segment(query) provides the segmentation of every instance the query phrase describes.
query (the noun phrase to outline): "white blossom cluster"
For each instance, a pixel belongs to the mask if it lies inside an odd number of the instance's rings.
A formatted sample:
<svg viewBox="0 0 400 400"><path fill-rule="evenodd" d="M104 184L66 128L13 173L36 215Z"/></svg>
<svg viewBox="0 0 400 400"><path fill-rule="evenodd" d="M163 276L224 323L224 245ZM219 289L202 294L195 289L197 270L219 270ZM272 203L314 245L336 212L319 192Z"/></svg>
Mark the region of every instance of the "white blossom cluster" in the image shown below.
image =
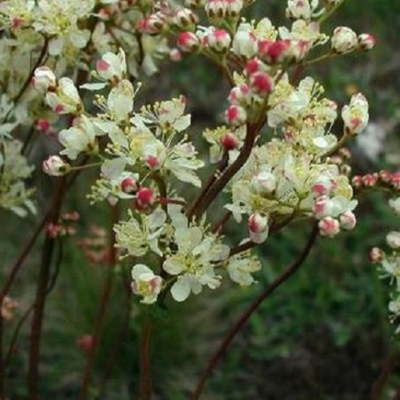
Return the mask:
<svg viewBox="0 0 400 400"><path fill-rule="evenodd" d="M262 266L250 249L266 240L272 230L279 229L290 222L304 219L317 221L321 236L334 237L342 230L352 230L356 224L354 210L357 204L349 177L351 171L345 159L338 160L335 156L344 143L361 132L368 123L368 102L362 94L356 94L340 111L337 104L324 96L324 87L309 76L297 78L308 64L354 51L364 51L373 47L373 38L365 34L357 35L347 27L336 28L331 37L320 29L323 19L338 5L338 1L288 1L286 15L294 21L291 27L275 27L267 17L258 22L245 20L240 13L252 2L239 0L210 0L206 1L184 1L186 8L174 2L160 2L158 7L142 4L141 10L148 10L138 23L138 33L152 37L176 37L176 47L171 50L171 58L177 61L186 54L203 54L220 67L231 86L225 109L225 125L207 128L202 135L210 145L210 162L218 163L219 169L205 191L197 171L206 164L197 151L190 134L191 116L185 113L186 100L183 96L138 107L135 103L141 86L131 82L130 53L122 46L116 51L105 51L95 64L91 76L96 80L78 85L70 77L62 77L48 64L35 69L33 83L55 114L71 116L72 124L57 134L62 148L59 154L51 156L43 163L43 168L49 175L60 176L79 168L77 162L88 156L91 165L99 169L100 175L89 196L92 202L105 200L112 204L124 201L131 210L115 226L116 240L122 256L136 259L132 271L132 289L146 304L154 303L169 293L175 301L184 301L192 294L199 294L204 287L216 289L225 275L242 286L255 282L253 275ZM212 226L206 210L222 189L229 193L229 200L221 214L232 215L237 223L246 222L249 234L236 246L227 246L222 226ZM200 190L198 201L191 205L185 189L186 183ZM333 125L340 115L342 128L338 131ZM323 56L316 57L313 51L324 52ZM92 102L83 101L90 96L95 97ZM207 20L209 25L198 23Z"/></svg>

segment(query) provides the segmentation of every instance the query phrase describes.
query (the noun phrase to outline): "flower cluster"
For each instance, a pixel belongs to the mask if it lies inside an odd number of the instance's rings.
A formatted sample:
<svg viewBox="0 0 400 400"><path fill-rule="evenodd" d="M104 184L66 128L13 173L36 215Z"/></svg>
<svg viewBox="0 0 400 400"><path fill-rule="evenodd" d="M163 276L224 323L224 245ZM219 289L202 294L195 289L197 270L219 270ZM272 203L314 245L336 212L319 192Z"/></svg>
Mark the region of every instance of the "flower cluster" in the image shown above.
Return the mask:
<svg viewBox="0 0 400 400"><path fill-rule="evenodd" d="M336 28L332 37L322 32L320 23L339 2L288 1L286 15L294 21L291 27L275 27L268 18L249 22L240 15L252 1L232 0L185 1L186 8L165 1L153 6L141 4L141 17L137 25L140 34L155 37L169 34L175 36L177 48L172 50L171 57L178 61L184 53L197 53L208 57L222 69L231 86L225 110L225 125L205 129L202 136L210 145L210 162L220 162L217 173L192 205L184 185L202 188L198 170L205 165L190 136L191 115L185 113L187 99L183 96L138 107L134 104L141 84L134 85L130 79L130 56L121 47L116 51L105 51L95 64L91 75L96 80L77 85L68 77L57 78L57 73L46 65L35 69L33 84L43 95L48 106L58 115L71 115L72 125L59 131L58 138L62 148L59 154L50 156L42 165L48 175L60 176L80 168L82 162L99 170L100 175L89 196L92 202L105 200L112 204L125 201L129 206L127 216L115 225L116 244L122 258L136 259L132 271L132 291L148 304L163 300L168 292L178 303L206 288L213 289L219 287L224 276L241 285L254 283L253 274L262 267L250 250L252 245L263 243L271 233L296 220L317 220L321 236L334 237L342 230L352 230L356 225L354 192L350 177L349 152L342 148L345 142L361 132L369 120L368 102L362 94L356 94L341 110L343 131L335 132L333 128L339 113L337 104L324 96L324 87L311 77L299 78L303 68L316 60L312 55L315 48L331 43L322 59L373 47L366 35L356 36L357 45L350 45L351 35L347 28ZM223 222L216 227L205 211L216 195L225 188L232 200L225 207L238 224L245 218L249 234L238 246L232 247L224 243ZM200 25L200 10L205 12L209 26ZM91 104L83 100L87 94L95 96Z"/></svg>

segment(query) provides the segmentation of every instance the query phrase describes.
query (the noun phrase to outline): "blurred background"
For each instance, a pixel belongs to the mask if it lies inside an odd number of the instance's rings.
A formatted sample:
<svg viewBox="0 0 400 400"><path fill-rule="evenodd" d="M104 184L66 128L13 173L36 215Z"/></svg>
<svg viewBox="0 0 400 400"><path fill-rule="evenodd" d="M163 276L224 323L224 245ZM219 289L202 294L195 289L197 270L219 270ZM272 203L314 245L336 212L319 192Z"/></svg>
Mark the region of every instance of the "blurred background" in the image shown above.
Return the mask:
<svg viewBox="0 0 400 400"><path fill-rule="evenodd" d="M389 323L387 305L389 298L388 283L379 279L379 273L368 259L369 248L383 244L387 231L400 228L383 196L370 194L361 199L357 212L359 223L355 231L341 235L334 240L319 239L311 255L298 274L283 286L261 307L235 341L208 384L203 399L208 400L367 400L400 400L400 336L394 333L396 326ZM338 25L350 26L358 33L370 32L377 38L377 46L371 53L350 55L315 67L308 72L323 83L327 90L327 96L342 105L357 91L363 92L370 101L371 125L352 146L354 171L361 174L382 169L398 170L400 165L400 0L348 0L325 27L329 33ZM109 218L106 205L88 206L85 198L89 174L69 195L66 211L77 210L81 215L77 235L66 240L59 276L46 308L41 387L42 399L77 399L91 333L108 267L100 259L107 240L105 231ZM264 267L257 277L259 284L243 289L225 284L221 290L207 292L184 304L171 305L168 312L158 312L154 330L153 363L154 383L158 400L183 400L194 387L200 372L222 336L251 301L284 268L294 260L306 241L310 227L297 225L273 236L259 249ZM121 400L137 398L140 311L135 304L127 315L127 301L120 275L115 275L112 297L98 354L91 393L93 399ZM190 57L178 64L164 64L170 73L160 74L139 94L143 102L185 94L193 116L193 136L201 137L202 128L220 123L228 88L222 84L218 71L205 61ZM20 304L6 327L6 341L24 311L32 302L31 286L36 276L38 260L35 255L28 259L25 268L11 294ZM7 265L12 263L29 234L26 223L13 216L6 216L1 232L2 241L0 255ZM29 324L25 325L13 357L10 374L13 390L10 400L24 399ZM266 15L277 25L284 22L285 0L259 0L249 11L255 19ZM39 200L45 200L51 188L46 181L38 190ZM228 235L234 243L241 237L233 225L228 225ZM38 222L30 216L32 228Z"/></svg>

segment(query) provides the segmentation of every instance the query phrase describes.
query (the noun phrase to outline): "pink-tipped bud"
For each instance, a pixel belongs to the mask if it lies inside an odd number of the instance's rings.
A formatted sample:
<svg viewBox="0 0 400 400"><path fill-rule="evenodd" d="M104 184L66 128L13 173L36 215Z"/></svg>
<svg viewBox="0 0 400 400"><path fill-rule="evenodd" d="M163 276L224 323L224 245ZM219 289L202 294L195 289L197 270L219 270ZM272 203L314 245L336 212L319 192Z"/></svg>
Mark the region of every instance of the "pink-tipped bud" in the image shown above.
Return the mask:
<svg viewBox="0 0 400 400"><path fill-rule="evenodd" d="M382 250L380 248L374 247L369 252L369 260L374 264L382 262L383 258L384 258L384 254Z"/></svg>
<svg viewBox="0 0 400 400"><path fill-rule="evenodd" d="M318 223L319 231L321 236L326 237L332 238L336 236L340 231L340 226L339 221L331 217L326 217Z"/></svg>
<svg viewBox="0 0 400 400"><path fill-rule="evenodd" d="M334 31L333 35L331 39L331 46L333 51L339 54L343 54L355 51L359 43L358 38L355 32L349 28L345 27L337 27Z"/></svg>
<svg viewBox="0 0 400 400"><path fill-rule="evenodd" d="M321 196L329 196L332 192L337 186L336 182L332 179L330 177L320 176L313 185L311 190L314 197L317 198Z"/></svg>
<svg viewBox="0 0 400 400"><path fill-rule="evenodd" d="M356 217L352 211L346 211L341 215L339 219L340 221L340 226L345 230L353 230L355 227L357 222Z"/></svg>
<svg viewBox="0 0 400 400"><path fill-rule="evenodd" d="M229 151L238 148L240 142L236 135L230 132L227 132L221 139L221 144L225 149Z"/></svg>
<svg viewBox="0 0 400 400"><path fill-rule="evenodd" d="M197 51L200 47L200 41L198 37L193 33L191 32L182 32L178 35L177 40L177 44L180 49L184 52L192 52Z"/></svg>
<svg viewBox="0 0 400 400"><path fill-rule="evenodd" d="M124 193L131 194L135 193L138 191L139 187L138 183L136 179L132 177L128 177L124 179L123 179L121 183L121 189Z"/></svg>
<svg viewBox="0 0 400 400"><path fill-rule="evenodd" d="M247 105L250 103L251 95L250 89L248 85L244 83L239 85L232 88L228 97L229 102L233 105Z"/></svg>
<svg viewBox="0 0 400 400"><path fill-rule="evenodd" d="M357 189L362 187L363 185L363 177L359 175L357 175L352 178L352 186Z"/></svg>
<svg viewBox="0 0 400 400"><path fill-rule="evenodd" d="M225 17L226 15L227 2L223 0L208 0L208 1L205 6L205 11L209 19L216 19L216 18L220 19Z"/></svg>
<svg viewBox="0 0 400 400"><path fill-rule="evenodd" d="M170 60L174 62L178 62L182 60L182 52L175 48L171 50L169 56L170 56Z"/></svg>
<svg viewBox="0 0 400 400"><path fill-rule="evenodd" d="M388 184L391 182L392 174L391 175L390 171L384 170L382 170L378 172L379 178L383 183Z"/></svg>
<svg viewBox="0 0 400 400"><path fill-rule="evenodd" d="M147 208L153 204L154 204L155 200L156 200L155 195L152 189L144 187L140 189L139 190L136 195L136 207L138 210L142 210Z"/></svg>
<svg viewBox="0 0 400 400"><path fill-rule="evenodd" d="M229 34L226 30L222 29L214 29L207 35L205 39L205 43L208 44L209 48L212 50L220 53L228 51L229 48L231 43L231 38Z"/></svg>
<svg viewBox="0 0 400 400"><path fill-rule="evenodd" d="M390 183L392 187L396 189L400 189L400 172L396 172L391 175L391 179Z"/></svg>
<svg viewBox="0 0 400 400"><path fill-rule="evenodd" d="M315 200L313 208L313 211L316 218L319 219L326 217L331 214L331 213L333 209L333 204L331 200L328 196L320 196Z"/></svg>
<svg viewBox="0 0 400 400"><path fill-rule="evenodd" d="M246 110L242 107L237 105L231 105L225 113L225 118L227 122L230 126L236 126L234 127L240 126L245 124L247 119L247 114Z"/></svg>
<svg viewBox="0 0 400 400"><path fill-rule="evenodd" d="M149 155L145 157L144 162L148 168L152 169L153 170L157 170L160 166L160 162L159 158L151 155Z"/></svg>
<svg viewBox="0 0 400 400"><path fill-rule="evenodd" d="M255 58L248 60L246 64L245 70L248 76L250 76L259 71L260 71L262 64L262 63L259 59Z"/></svg>
<svg viewBox="0 0 400 400"><path fill-rule="evenodd" d="M51 124L50 126L50 121L47 119L38 119L36 123L36 128L41 131L43 132L47 132L50 130Z"/></svg>
<svg viewBox="0 0 400 400"><path fill-rule="evenodd" d="M156 13L149 15L147 18L143 19L139 22L138 29L141 32L151 34L156 34L160 32L164 27L166 23L164 15L160 13Z"/></svg>
<svg viewBox="0 0 400 400"><path fill-rule="evenodd" d="M362 34L361 33L358 37L358 44L359 48L363 51L370 51L375 45L376 41L374 36L370 34L366 33Z"/></svg>
<svg viewBox="0 0 400 400"><path fill-rule="evenodd" d="M265 96L270 93L273 89L273 80L270 76L270 75L265 72L260 71L253 74L250 79L250 86L253 92L254 92L262 96Z"/></svg>
<svg viewBox="0 0 400 400"><path fill-rule="evenodd" d="M375 174L367 174L362 177L362 179L363 185L366 187L371 187L375 186L378 180L378 176Z"/></svg>
<svg viewBox="0 0 400 400"><path fill-rule="evenodd" d="M258 54L261 60L273 65L282 63L287 61L287 57L290 46L290 41L286 40L281 40L274 42L264 40L258 43Z"/></svg>
<svg viewBox="0 0 400 400"><path fill-rule="evenodd" d="M185 29L193 28L198 21L198 18L190 9L186 8L180 8L175 14L172 19L172 23L180 29L184 30Z"/></svg>
<svg viewBox="0 0 400 400"><path fill-rule="evenodd" d="M62 176L67 174L70 170L71 169L70 165L61 158L58 156L52 155L54 156L50 156L47 160L43 161L42 166L43 171L47 174L51 176Z"/></svg>
<svg viewBox="0 0 400 400"><path fill-rule="evenodd" d="M56 77L53 71L49 67L45 66L42 66L35 69L33 78L31 82L35 89L40 90L38 91L44 92L50 90L55 90L57 84Z"/></svg>
<svg viewBox="0 0 400 400"><path fill-rule="evenodd" d="M250 238L253 242L258 243L262 243L267 239L269 232L268 217L257 213L258 214L253 214L249 217L248 224Z"/></svg>
<svg viewBox="0 0 400 400"><path fill-rule="evenodd" d="M277 185L276 178L271 172L263 171L258 174L253 178L251 182L251 186L257 193L262 194L272 194L275 190Z"/></svg>

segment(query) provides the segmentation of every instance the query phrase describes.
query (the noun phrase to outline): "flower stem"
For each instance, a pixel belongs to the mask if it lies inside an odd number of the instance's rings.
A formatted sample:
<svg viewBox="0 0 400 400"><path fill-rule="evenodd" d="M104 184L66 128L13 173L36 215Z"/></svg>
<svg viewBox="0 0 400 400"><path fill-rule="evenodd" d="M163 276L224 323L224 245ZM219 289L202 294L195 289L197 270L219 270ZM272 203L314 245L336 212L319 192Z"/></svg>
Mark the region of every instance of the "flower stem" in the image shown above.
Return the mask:
<svg viewBox="0 0 400 400"><path fill-rule="evenodd" d="M142 323L142 332L140 354L140 400L152 400L152 390L151 367L151 343L152 323L151 316L147 312Z"/></svg>
<svg viewBox="0 0 400 400"><path fill-rule="evenodd" d="M112 212L110 230L111 234L110 241L110 264L111 268L108 272L108 276L103 291L93 333L93 341L88 354L86 366L84 371L81 391L79 396L79 400L85 400L87 397L92 376L96 352L99 342L108 305L110 300L114 278L114 273L113 269L116 263L115 235L113 229L114 226L118 219L118 210L117 206L112 206Z"/></svg>
<svg viewBox="0 0 400 400"><path fill-rule="evenodd" d="M241 315L223 339L219 346L210 359L206 367L196 388L191 397L191 400L199 400L206 383L233 340L248 321L252 315L267 298L271 295L286 281L297 272L309 254L316 240L318 231L318 227L315 225L304 248L295 262L284 270L258 297L254 299L252 303L248 307Z"/></svg>

